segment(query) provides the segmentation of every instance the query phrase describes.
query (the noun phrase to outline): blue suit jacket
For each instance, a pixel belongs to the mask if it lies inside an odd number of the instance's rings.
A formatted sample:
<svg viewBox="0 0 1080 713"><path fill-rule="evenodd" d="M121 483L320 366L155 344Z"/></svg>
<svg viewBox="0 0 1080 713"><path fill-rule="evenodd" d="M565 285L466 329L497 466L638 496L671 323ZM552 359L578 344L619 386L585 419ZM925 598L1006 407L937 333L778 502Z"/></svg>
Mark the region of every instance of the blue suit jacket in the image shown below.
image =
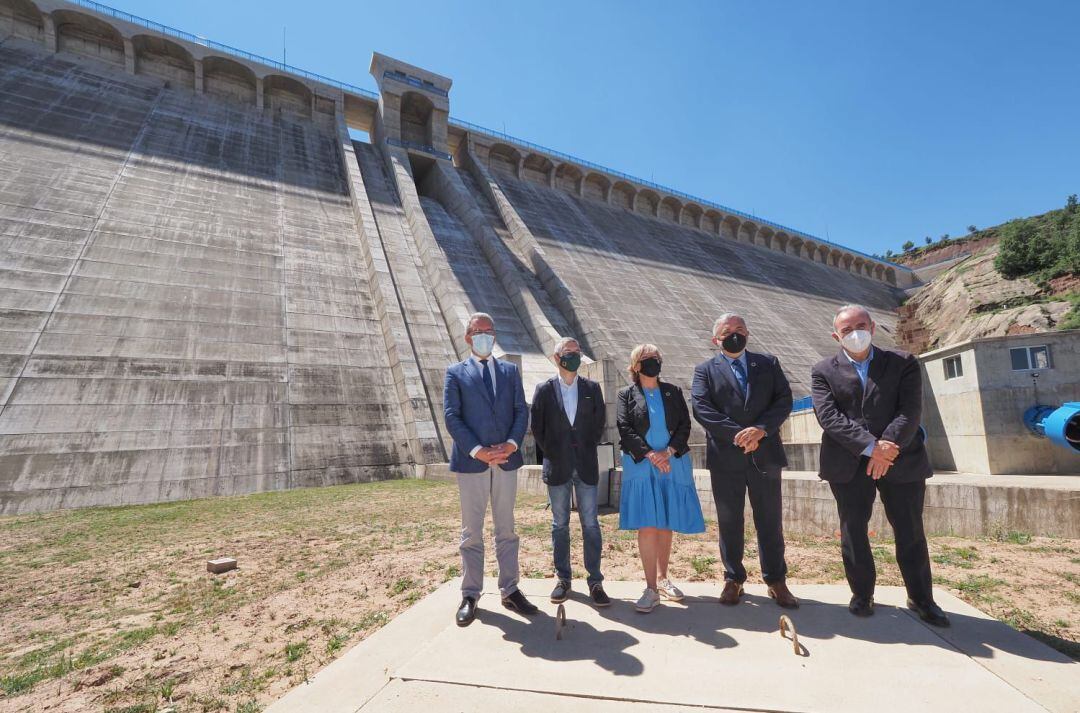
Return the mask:
<svg viewBox="0 0 1080 713"><path fill-rule="evenodd" d="M528 424L528 409L518 368L512 363L496 359L496 398L493 402L484 384L482 372L470 359L449 366L446 372L444 386L444 418L446 426L454 442L449 465L452 472L463 473L478 473L487 470L489 465L469 455L474 446L492 446L512 440L521 446L524 442ZM520 448L500 467L504 470L514 470L524 465Z"/></svg>

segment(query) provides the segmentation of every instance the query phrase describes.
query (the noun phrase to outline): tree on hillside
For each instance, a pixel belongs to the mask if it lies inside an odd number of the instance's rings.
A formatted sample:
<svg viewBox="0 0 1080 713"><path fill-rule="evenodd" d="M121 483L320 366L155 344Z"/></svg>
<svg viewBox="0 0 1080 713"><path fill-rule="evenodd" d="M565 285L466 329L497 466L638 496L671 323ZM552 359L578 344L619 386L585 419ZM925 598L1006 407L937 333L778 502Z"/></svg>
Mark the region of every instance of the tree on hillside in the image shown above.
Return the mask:
<svg viewBox="0 0 1080 713"><path fill-rule="evenodd" d="M885 258L887 259L891 258L894 254L892 250L890 249L888 250L887 250L885 254Z"/></svg>
<svg viewBox="0 0 1080 713"><path fill-rule="evenodd" d="M1077 207L1077 194L1072 194L1068 196L1065 209L1066 213L1071 216L1076 213Z"/></svg>
<svg viewBox="0 0 1080 713"><path fill-rule="evenodd" d="M926 245L931 245L933 241L931 237L929 236L925 236L924 240Z"/></svg>
<svg viewBox="0 0 1080 713"><path fill-rule="evenodd" d="M1036 269L1031 260L1031 245L1038 231L1034 222L1026 218L1009 222L1002 228L998 254L995 258L995 267L1006 279L1014 279Z"/></svg>
<svg viewBox="0 0 1080 713"><path fill-rule="evenodd" d="M914 241L908 240L901 246L904 252L908 252L914 248Z"/></svg>
<svg viewBox="0 0 1080 713"><path fill-rule="evenodd" d="M968 233L971 234L977 232L977 228L974 224L967 226Z"/></svg>

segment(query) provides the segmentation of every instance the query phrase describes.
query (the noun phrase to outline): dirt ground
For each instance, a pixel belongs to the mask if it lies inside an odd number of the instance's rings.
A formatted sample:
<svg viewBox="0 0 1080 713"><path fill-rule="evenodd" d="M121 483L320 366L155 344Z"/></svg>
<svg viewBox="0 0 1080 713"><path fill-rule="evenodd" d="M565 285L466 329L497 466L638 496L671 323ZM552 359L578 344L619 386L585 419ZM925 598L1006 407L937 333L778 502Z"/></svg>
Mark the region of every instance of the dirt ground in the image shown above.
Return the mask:
<svg viewBox="0 0 1080 713"><path fill-rule="evenodd" d="M452 484L410 480L334 487L135 507L90 509L0 519L0 711L103 711L133 713L160 711L258 711L441 584L459 574L457 490ZM1032 537L1024 532L1001 532L985 539L932 538L935 581L985 611L1080 660L1080 541ZM843 581L838 542L835 538L788 536L789 581L798 596L798 584ZM542 497L522 494L517 501L523 577L551 577L549 515ZM676 538L670 575L676 582L717 580L718 564L715 523L706 535ZM617 531L618 515L603 514L606 577L639 580L635 533ZM890 540L878 537L874 547L882 584L900 584ZM240 569L216 577L205 572L205 560L219 556L236 556ZM575 577L581 571L580 532L573 526ZM756 552L751 544L747 559L751 581L757 581Z"/></svg>

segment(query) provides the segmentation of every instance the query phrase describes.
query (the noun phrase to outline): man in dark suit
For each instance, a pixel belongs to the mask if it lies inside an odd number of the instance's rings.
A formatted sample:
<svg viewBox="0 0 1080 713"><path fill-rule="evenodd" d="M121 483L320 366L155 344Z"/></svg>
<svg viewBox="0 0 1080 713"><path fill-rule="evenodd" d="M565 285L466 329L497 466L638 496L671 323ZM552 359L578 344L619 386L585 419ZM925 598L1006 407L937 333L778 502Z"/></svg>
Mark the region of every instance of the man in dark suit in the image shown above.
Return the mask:
<svg viewBox="0 0 1080 713"><path fill-rule="evenodd" d="M534 614L537 610L518 589L519 571L518 557L519 539L514 530L514 507L517 485L517 471L523 462L519 449L527 430L528 412L519 371L513 363L494 358L495 328L492 318L484 313L474 313L469 319L464 337L472 353L468 359L447 368L444 386L444 420L454 443L449 465L458 481L462 514L460 550L463 565L462 600L456 615L457 625L466 626L474 620L484 576L484 520L490 499L499 573L498 584L504 607L525 614Z"/></svg>
<svg viewBox="0 0 1080 713"><path fill-rule="evenodd" d="M791 411L793 402L791 389L777 358L769 354L746 351L749 334L744 318L727 312L715 321L712 342L720 350L716 357L696 366L691 391L694 416L708 434L706 464L710 473L719 529L719 544L724 570L725 585L720 598L721 603L731 605L739 603L747 575L743 564L744 544L744 503L748 491L756 530L761 570L770 595L781 607L795 608L799 603L787 587L782 522L781 469L788 464L779 430Z"/></svg>
<svg viewBox="0 0 1080 713"><path fill-rule="evenodd" d="M611 601L603 590L601 569L602 537L598 519L597 490L599 475L597 446L602 436L605 422L605 404L599 384L577 374L581 361L580 346L574 338L565 337L555 345L553 357L558 365L558 375L537 385L533 398L531 420L535 441L543 453L543 479L547 486L552 512L552 544L557 583L551 595L552 603L565 602L571 589L570 531L571 486L576 496L584 546L584 559L590 596L597 606L609 606Z"/></svg>
<svg viewBox="0 0 1080 713"><path fill-rule="evenodd" d="M837 503L841 529L842 555L846 576L853 595L848 609L857 616L872 615L876 572L867 529L876 495L880 493L885 512L894 529L896 558L907 590L908 604L923 620L937 626L949 626L948 618L932 598L932 581L927 542L923 527L923 510L926 479L933 475L920 426L923 381L918 360L910 354L872 346L872 337L876 327L868 310L860 305L845 305L835 314L832 336L842 347L838 354L818 362L812 369L812 394L815 413L822 430L819 477L828 481Z"/></svg>

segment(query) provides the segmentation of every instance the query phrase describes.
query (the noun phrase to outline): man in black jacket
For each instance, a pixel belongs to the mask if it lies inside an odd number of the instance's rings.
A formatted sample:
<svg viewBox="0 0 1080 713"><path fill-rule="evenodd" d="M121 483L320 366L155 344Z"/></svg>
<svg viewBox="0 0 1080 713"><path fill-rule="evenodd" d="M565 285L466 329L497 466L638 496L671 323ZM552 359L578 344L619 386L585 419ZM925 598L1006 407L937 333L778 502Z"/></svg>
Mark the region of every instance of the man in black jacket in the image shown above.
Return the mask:
<svg viewBox="0 0 1080 713"><path fill-rule="evenodd" d="M576 496L584 543L584 558L590 595L596 606L609 606L610 600L603 589L601 567L602 539L597 507L598 462L597 446L602 436L605 422L605 405L600 386L595 382L577 375L581 360L581 350L576 340L568 337L557 342L553 355L559 370L558 375L537 385L532 402L532 425L535 441L543 453L543 480L547 484L552 513L552 544L557 583L551 595L553 604L565 601L571 588L570 535L571 486Z"/></svg>
<svg viewBox="0 0 1080 713"><path fill-rule="evenodd" d="M834 316L832 337L843 347L838 353L817 363L812 369L812 396L816 417L823 430L820 452L819 478L828 481L837 503L841 527L842 556L846 575L853 595L848 609L857 616L872 615L876 572L867 530L876 494L880 493L885 512L894 529L896 558L908 593L908 604L923 620L937 626L949 626L948 618L932 598L932 581L927 542L923 527L923 510L926 479L933 475L920 426L923 381L918 360L910 354L872 346L872 337L876 327L866 307L846 304Z"/></svg>
<svg viewBox="0 0 1080 713"><path fill-rule="evenodd" d="M781 469L788 464L779 430L791 411L793 402L791 389L777 358L769 354L746 351L749 332L745 320L737 314L727 312L715 321L712 342L721 350L716 356L696 367L691 390L694 417L705 429L707 436L706 464L709 469L720 535L719 544L724 570L725 585L720 597L721 603L731 605L739 603L747 575L743 562L744 546L744 504L748 491L756 530L762 575L770 596L783 608L797 608L798 602L787 587L782 522Z"/></svg>

